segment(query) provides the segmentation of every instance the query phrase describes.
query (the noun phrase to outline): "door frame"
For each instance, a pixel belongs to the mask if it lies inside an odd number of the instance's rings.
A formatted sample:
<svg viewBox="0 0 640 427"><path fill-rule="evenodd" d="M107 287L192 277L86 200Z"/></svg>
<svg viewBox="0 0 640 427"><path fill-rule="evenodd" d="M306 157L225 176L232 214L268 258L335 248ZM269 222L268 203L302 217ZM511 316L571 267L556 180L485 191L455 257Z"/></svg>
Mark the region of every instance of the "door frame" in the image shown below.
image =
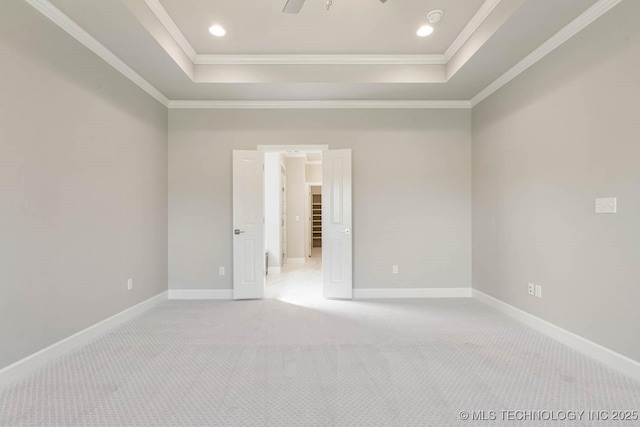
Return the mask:
<svg viewBox="0 0 640 427"><path fill-rule="evenodd" d="M305 153L314 152L324 152L329 150L329 145L323 144L319 145L257 145L257 151L264 153L299 154L301 158ZM305 220L304 255L305 261L311 254L311 247L312 241L309 235L311 233L310 220L310 206L305 206ZM305 191L310 190L310 185L322 185L322 182L318 183L313 183L307 184L305 180ZM282 263L284 263L285 259L282 259ZM308 200L307 204L311 202Z"/></svg>
<svg viewBox="0 0 640 427"><path fill-rule="evenodd" d="M322 151L329 151L329 145L257 145L257 151L264 152L298 153L315 152Z"/></svg>
<svg viewBox="0 0 640 427"><path fill-rule="evenodd" d="M323 145L257 145L256 151L263 154L277 152L285 154L298 154L302 155L309 152L323 152L330 151L329 145ZM263 210L264 208L264 193L263 195ZM324 178L323 181L320 185L324 185ZM351 189L351 193L353 193L353 189ZM264 175L263 177L263 183L264 181ZM354 244L352 240L352 245ZM323 158L324 161L324 155ZM263 213L264 216L264 210Z"/></svg>

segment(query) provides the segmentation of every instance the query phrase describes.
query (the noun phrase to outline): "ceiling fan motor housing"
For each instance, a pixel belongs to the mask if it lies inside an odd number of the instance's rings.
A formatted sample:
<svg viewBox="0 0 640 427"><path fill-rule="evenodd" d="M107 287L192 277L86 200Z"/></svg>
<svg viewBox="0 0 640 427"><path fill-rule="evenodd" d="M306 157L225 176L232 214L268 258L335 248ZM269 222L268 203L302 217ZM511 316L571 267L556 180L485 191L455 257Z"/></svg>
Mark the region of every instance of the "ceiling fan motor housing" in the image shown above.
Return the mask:
<svg viewBox="0 0 640 427"><path fill-rule="evenodd" d="M295 14L299 13L305 1L306 0L287 0L287 1L283 10L284 13ZM381 3L386 3L387 0L380 0ZM327 6L328 10L331 5L328 1Z"/></svg>

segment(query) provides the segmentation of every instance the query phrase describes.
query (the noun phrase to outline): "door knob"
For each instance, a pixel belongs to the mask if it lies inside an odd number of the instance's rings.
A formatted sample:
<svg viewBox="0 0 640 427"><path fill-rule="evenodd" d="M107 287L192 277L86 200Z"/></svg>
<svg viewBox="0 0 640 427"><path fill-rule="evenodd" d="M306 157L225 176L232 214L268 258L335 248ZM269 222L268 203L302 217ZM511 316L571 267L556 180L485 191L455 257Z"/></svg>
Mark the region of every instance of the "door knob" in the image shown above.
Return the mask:
<svg viewBox="0 0 640 427"><path fill-rule="evenodd" d="M346 228L344 232L346 235L350 235L351 234L351 230L350 228Z"/></svg>
<svg viewBox="0 0 640 427"><path fill-rule="evenodd" d="M235 229L234 232L235 235L238 235L241 234L246 232L239 229Z"/></svg>

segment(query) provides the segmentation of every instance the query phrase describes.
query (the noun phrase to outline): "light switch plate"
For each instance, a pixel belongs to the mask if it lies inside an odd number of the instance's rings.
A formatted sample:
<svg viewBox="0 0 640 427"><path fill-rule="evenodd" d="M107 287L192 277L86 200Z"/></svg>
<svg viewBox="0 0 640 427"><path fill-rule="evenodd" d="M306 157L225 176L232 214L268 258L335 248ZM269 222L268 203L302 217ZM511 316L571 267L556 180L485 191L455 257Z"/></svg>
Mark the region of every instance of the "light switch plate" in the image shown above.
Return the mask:
<svg viewBox="0 0 640 427"><path fill-rule="evenodd" d="M595 198L595 212L599 214L613 214L617 213L617 198Z"/></svg>
<svg viewBox="0 0 640 427"><path fill-rule="evenodd" d="M538 298L542 298L542 289L541 285L535 285L535 296Z"/></svg>

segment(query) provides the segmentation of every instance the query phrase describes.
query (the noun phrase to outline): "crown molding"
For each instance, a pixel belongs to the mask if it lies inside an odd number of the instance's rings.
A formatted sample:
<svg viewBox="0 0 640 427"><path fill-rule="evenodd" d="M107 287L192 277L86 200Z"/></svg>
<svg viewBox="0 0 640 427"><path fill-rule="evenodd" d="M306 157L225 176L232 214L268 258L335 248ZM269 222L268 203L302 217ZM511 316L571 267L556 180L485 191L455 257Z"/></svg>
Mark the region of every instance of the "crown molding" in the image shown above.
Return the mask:
<svg viewBox="0 0 640 427"><path fill-rule="evenodd" d="M472 107L477 105L511 81L571 38L607 12L623 0L600 0L536 49L530 54L472 98L470 102Z"/></svg>
<svg viewBox="0 0 640 427"><path fill-rule="evenodd" d="M346 54L224 54L208 54L204 55L196 55L194 65L446 65L445 56L440 54L416 54L396 55L390 54L386 55Z"/></svg>
<svg viewBox="0 0 640 427"><path fill-rule="evenodd" d="M450 61L461 48L477 30L499 4L502 0L486 0L456 38L445 52L443 56L444 56L446 62Z"/></svg>
<svg viewBox="0 0 640 427"><path fill-rule="evenodd" d="M445 52L444 54L407 54L403 55L387 54L370 55L356 54L198 54L178 27L159 0L144 0L151 10L195 65L446 65L449 61L468 40L502 0L486 0Z"/></svg>
<svg viewBox="0 0 640 427"><path fill-rule="evenodd" d="M469 100L364 100L256 101L235 101L181 100L171 101L152 85L103 45L47 0L24 0L29 4L85 46L163 105L173 109L449 109L466 109L473 108L568 40L621 2L623 0L600 0L531 53L521 61ZM216 64L232 64L249 62L232 62L240 60L246 61L255 60L257 56L266 57L267 61L285 60L290 56L303 57L298 60L309 60L314 57L325 62L312 63L316 65L323 64L426 64L428 60L441 60L446 55L203 55L205 57L216 57ZM492 11L500 0L489 0L480 8L488 7L483 13L489 14L490 1L494 3ZM160 5L156 0L144 0L148 3ZM404 62L378 62L381 61L397 61L404 57ZM264 59L256 63L267 64ZM424 62L406 62L411 60ZM194 55L197 60L201 55Z"/></svg>
<svg viewBox="0 0 640 427"><path fill-rule="evenodd" d="M468 109L472 107L469 101L449 100L434 101L430 100L426 101L400 100L396 101L392 100L361 100L357 101L343 100L333 100L327 101L321 100L309 101L197 101L183 100L185 101L170 101L169 106L170 109Z"/></svg>
<svg viewBox="0 0 640 427"><path fill-rule="evenodd" d="M183 50L186 55L190 58L193 63L195 61L197 54L195 50L167 12L158 0L144 0L147 5L174 39Z"/></svg>
<svg viewBox="0 0 640 427"><path fill-rule="evenodd" d="M25 1L81 43L126 77L158 101L165 106L169 106L169 100L157 89L98 41L83 29L70 18L46 0L27 0Z"/></svg>

